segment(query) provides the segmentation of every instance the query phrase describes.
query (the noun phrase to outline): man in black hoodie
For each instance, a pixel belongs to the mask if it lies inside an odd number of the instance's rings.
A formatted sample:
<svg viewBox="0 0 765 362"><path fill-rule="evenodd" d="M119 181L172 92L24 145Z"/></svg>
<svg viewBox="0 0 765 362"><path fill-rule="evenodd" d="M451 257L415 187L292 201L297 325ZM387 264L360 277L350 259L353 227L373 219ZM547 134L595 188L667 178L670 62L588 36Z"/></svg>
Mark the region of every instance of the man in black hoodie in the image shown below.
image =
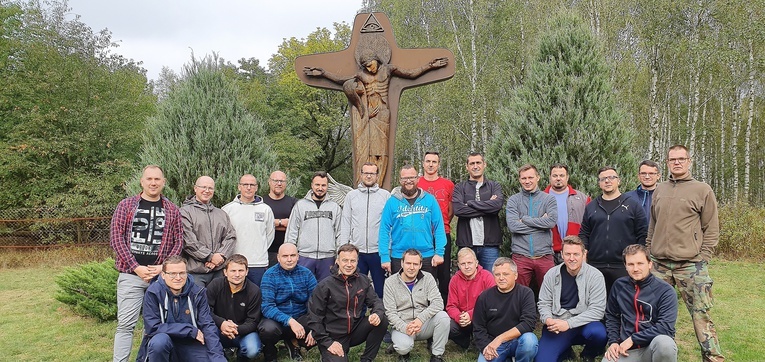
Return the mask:
<svg viewBox="0 0 765 362"><path fill-rule="evenodd" d="M603 361L635 362L640 361L665 362L677 362L677 347L674 339L676 318L678 310L676 294L672 286L651 274L652 263L649 258L647 249L644 245L634 244L626 247L623 252L626 269L629 275L618 279L613 285L612 291L609 295L605 316L608 341L608 348Z"/></svg>
<svg viewBox="0 0 765 362"><path fill-rule="evenodd" d="M366 341L366 346L360 360L364 362L374 361L388 326L383 305L374 290L370 281L366 275L360 275L357 270L359 251L357 247L351 244L344 244L338 249L336 263L331 269L331 276L322 280L315 288L309 303L309 329L313 330L323 361L338 361L347 362L349 349ZM370 316L365 316L366 308L370 310Z"/></svg>
<svg viewBox="0 0 765 362"><path fill-rule="evenodd" d="M207 296L212 317L218 329L219 337L223 346L238 348L237 361L248 361L256 357L262 346L257 330L261 317L261 307L262 299L259 287L247 278L248 274L248 261L242 254L234 254L227 261L223 270L225 277L213 279L207 286Z"/></svg>

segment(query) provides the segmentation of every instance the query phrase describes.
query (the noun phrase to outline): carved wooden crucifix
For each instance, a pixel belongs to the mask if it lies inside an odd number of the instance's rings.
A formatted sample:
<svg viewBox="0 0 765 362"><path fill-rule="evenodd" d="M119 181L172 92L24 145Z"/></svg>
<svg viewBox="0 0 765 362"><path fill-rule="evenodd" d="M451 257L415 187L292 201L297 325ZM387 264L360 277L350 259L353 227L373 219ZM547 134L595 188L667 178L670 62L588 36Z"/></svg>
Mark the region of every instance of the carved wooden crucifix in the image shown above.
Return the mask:
<svg viewBox="0 0 765 362"><path fill-rule="evenodd" d="M400 96L404 89L449 79L455 74L454 54L446 48L401 49L397 46L389 19L384 13L362 13L356 15L349 47L339 52L316 54L298 57L295 63L295 69L301 81L313 87L343 91L349 100L353 146L353 160L354 186L359 183L361 166L368 162L377 164L383 188L390 190L398 112Z"/></svg>

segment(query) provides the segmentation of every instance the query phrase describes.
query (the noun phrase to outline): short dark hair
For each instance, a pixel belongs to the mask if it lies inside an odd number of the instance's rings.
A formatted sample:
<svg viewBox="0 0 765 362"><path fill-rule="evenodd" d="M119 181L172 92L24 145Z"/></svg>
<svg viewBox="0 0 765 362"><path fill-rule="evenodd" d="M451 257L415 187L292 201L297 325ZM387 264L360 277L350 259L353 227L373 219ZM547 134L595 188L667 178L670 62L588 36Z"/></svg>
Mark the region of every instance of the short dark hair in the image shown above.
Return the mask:
<svg viewBox="0 0 765 362"><path fill-rule="evenodd" d="M613 167L609 166L606 166L599 168L597 172L597 175L599 175L603 172L610 170L612 170L618 174L618 171Z"/></svg>
<svg viewBox="0 0 765 362"><path fill-rule="evenodd" d="M417 170L412 164L408 163L402 166L400 170L402 171L405 170L410 169L414 169L416 172Z"/></svg>
<svg viewBox="0 0 765 362"><path fill-rule="evenodd" d="M170 264L178 264L182 263L186 265L188 263L187 262L184 258L179 255L175 255L168 257L162 264L162 271L165 272L166 270L166 266Z"/></svg>
<svg viewBox="0 0 765 362"><path fill-rule="evenodd" d="M468 163L470 157L480 156L482 161L486 162L485 161L484 155L481 152L471 151L468 155L466 159L466 163Z"/></svg>
<svg viewBox="0 0 765 362"><path fill-rule="evenodd" d="M414 248L410 248L405 251L401 259L403 263L404 256L409 255L418 256L422 262L423 256L422 258L422 253L418 250Z"/></svg>
<svg viewBox="0 0 765 362"><path fill-rule="evenodd" d="M440 161L440 153L436 151L426 151L424 155L425 156L430 155L434 155L438 157Z"/></svg>
<svg viewBox="0 0 765 362"><path fill-rule="evenodd" d="M348 243L347 243L342 245L337 249L337 253L338 257L341 252L355 252L359 255L359 249L355 245Z"/></svg>
<svg viewBox="0 0 765 362"><path fill-rule="evenodd" d="M146 170L151 169L156 169L160 170L164 178L164 171L161 166L153 164L151 164L145 166L142 171L142 175Z"/></svg>
<svg viewBox="0 0 765 362"><path fill-rule="evenodd" d="M362 170L364 166L374 166L376 169L375 173L378 174L379 174L379 166L376 164L372 162L367 162L362 165Z"/></svg>
<svg viewBox="0 0 765 362"><path fill-rule="evenodd" d="M646 166L656 168L659 173L661 172L661 170L657 162L654 161L649 159L644 159L646 160L641 161L638 167L638 172L642 166Z"/></svg>
<svg viewBox="0 0 765 362"><path fill-rule="evenodd" d="M520 177L520 174L528 170L532 169L537 173L535 174L539 175L538 168L532 164L525 164L520 167L519 166L518 173Z"/></svg>
<svg viewBox="0 0 765 362"><path fill-rule="evenodd" d="M628 256L635 255L639 253L643 253L645 255L646 259L646 260L650 262L650 259L649 254L650 254L649 250L646 246L639 244L633 244L624 248L622 254L625 264L626 262L626 256Z"/></svg>
<svg viewBox="0 0 765 362"><path fill-rule="evenodd" d="M550 166L550 172L552 172L552 170L557 168L561 168L565 170L568 175L569 171L569 170L567 165L562 163L555 163Z"/></svg>
<svg viewBox="0 0 765 362"><path fill-rule="evenodd" d="M583 241L576 235L568 235L562 239L562 245L576 245L580 246L583 252L586 251L586 248Z"/></svg>
<svg viewBox="0 0 765 362"><path fill-rule="evenodd" d="M328 179L328 176L326 171L316 171L311 178L312 183L313 181L316 177L318 177Z"/></svg>
<svg viewBox="0 0 765 362"><path fill-rule="evenodd" d="M240 254L235 254L226 260L225 267L225 269L228 269L228 266L232 263L241 264L239 265L244 265L247 270L248 266L248 261L246 257Z"/></svg>

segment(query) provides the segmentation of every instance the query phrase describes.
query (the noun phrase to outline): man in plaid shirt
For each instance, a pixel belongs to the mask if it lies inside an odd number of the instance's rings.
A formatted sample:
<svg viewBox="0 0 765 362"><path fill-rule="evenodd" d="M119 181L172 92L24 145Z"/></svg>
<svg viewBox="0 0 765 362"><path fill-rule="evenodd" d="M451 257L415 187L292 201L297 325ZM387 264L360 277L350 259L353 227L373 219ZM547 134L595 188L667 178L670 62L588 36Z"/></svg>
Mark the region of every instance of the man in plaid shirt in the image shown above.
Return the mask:
<svg viewBox="0 0 765 362"><path fill-rule="evenodd" d="M164 174L160 166L150 165L144 168L140 182L143 191L139 194L125 199L118 204L111 221L110 245L115 251L115 267L120 272L117 284L118 322L114 343L113 361L127 361L131 351L134 327L137 323L146 288L149 284L162 270L162 263L170 256L180 254L183 246L183 234L179 208L161 194L165 184Z"/></svg>

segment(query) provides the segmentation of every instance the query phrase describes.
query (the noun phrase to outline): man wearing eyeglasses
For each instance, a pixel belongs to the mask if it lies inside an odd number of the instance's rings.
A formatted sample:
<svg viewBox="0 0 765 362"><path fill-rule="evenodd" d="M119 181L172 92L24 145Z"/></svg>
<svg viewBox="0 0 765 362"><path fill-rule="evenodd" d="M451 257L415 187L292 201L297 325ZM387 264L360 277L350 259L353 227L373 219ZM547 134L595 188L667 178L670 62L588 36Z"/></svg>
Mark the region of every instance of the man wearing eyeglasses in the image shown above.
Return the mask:
<svg viewBox="0 0 765 362"><path fill-rule="evenodd" d="M226 362L216 325L212 318L205 289L193 283L188 283L189 276L186 271L186 262L181 256L171 256L162 265L162 277L148 287L143 303L144 335L138 355L137 361L203 361Z"/></svg>
<svg viewBox="0 0 765 362"><path fill-rule="evenodd" d="M692 162L688 149L680 144L669 148L667 163L670 173L669 180L659 184L654 192L646 244L650 250L653 266L652 273L672 285L676 285L691 315L697 338L701 348L703 361L724 361L714 324L709 313L713 303L711 290L713 282L708 272L708 264L718 243L719 233L718 209L715 194L708 184L694 179L690 171Z"/></svg>
<svg viewBox="0 0 765 362"><path fill-rule="evenodd" d="M155 165L149 165L144 168L140 181L142 192L138 195L129 197L121 201L116 208L111 223L110 245L115 250L115 266L119 273L117 284L117 326L114 339L113 361L128 361L131 350L134 328L138 321L145 293L150 281L161 272L161 265L168 257L180 254L183 246L183 236L180 212L177 206L161 194L165 184L165 179L162 169Z"/></svg>
<svg viewBox="0 0 765 362"><path fill-rule="evenodd" d="M271 173L268 181L269 189L269 193L263 197L264 203L270 207L273 213L274 217L273 223L275 228L274 239L268 250L269 267L277 264L277 256L279 248L284 242L286 231L289 224L289 217L297 199L286 194L288 179L285 173L277 170Z"/></svg>
<svg viewBox="0 0 765 362"><path fill-rule="evenodd" d="M210 176L201 176L196 181L194 187L195 194L188 197L184 202L180 210L183 222L184 244L182 255L188 262L188 271L193 277L193 281L204 288L213 278L222 277L222 270L226 259L233 255L236 241L236 232L230 221L229 216L222 210L214 206L211 202L215 189L215 182Z"/></svg>
<svg viewBox="0 0 765 362"><path fill-rule="evenodd" d="M342 211L342 218L339 244L342 245L350 243L358 248L358 270L360 274L365 276L369 273L373 282L374 289L378 297L382 299L385 278L380 259L378 242L381 217L383 208L390 195L388 191L379 187L378 182L378 166L373 163L366 163L362 166L361 175L361 182L356 189L352 190L346 195Z"/></svg>
<svg viewBox="0 0 765 362"><path fill-rule="evenodd" d="M422 255L422 270L434 275L435 267L443 263L446 240L441 210L434 196L417 187L418 171L411 165L404 165L400 171L400 188L395 189L385 205L382 215L379 238L379 251L383 268L391 274L396 273L401 269L401 259L407 249L417 249Z"/></svg>
<svg viewBox="0 0 765 362"><path fill-rule="evenodd" d="M653 193L661 176L659 165L655 162L651 160L643 160L639 166L639 173L638 173L640 185L638 185L637 189L624 193L629 197L635 198L641 205L644 210L647 222L650 222L650 213Z"/></svg>
<svg viewBox="0 0 765 362"><path fill-rule="evenodd" d="M236 243L234 253L246 256L248 263L248 272L247 279L259 286L263 275L268 266L268 249L273 242L275 229L273 220L274 216L270 207L264 203L262 198L256 195L258 188L258 181L252 174L245 174L240 179L238 185L239 194L229 203L222 207L223 211L227 213L236 232Z"/></svg>
<svg viewBox="0 0 765 362"><path fill-rule="evenodd" d="M606 293L609 293L614 282L619 278L628 275L625 268L622 253L625 247L634 244L645 245L646 234L648 225L642 207L636 200L621 193L619 189L620 179L614 167L603 167L598 170L598 184L603 193L586 206L579 236L588 251L587 256L587 262L602 273L605 281Z"/></svg>

